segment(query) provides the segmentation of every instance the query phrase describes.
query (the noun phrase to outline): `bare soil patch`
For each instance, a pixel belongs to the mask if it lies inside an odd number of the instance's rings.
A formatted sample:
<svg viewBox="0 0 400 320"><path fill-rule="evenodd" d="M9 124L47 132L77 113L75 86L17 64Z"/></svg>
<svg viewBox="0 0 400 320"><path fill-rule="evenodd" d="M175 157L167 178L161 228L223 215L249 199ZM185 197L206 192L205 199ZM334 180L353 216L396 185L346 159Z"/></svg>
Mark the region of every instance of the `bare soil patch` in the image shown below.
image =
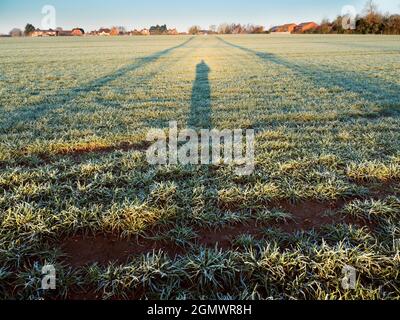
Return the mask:
<svg viewBox="0 0 400 320"><path fill-rule="evenodd" d="M342 216L334 214L345 205L345 201L340 201L325 203L310 200L299 203L282 202L278 204L278 208L280 208L287 212L291 213L293 217L292 221L279 225L283 230L290 233L298 231L305 231L313 229L320 229L322 226L345 221Z"/></svg>
<svg viewBox="0 0 400 320"><path fill-rule="evenodd" d="M26 167L36 167L51 164L64 158L72 159L75 164L79 164L84 161L86 156L97 156L106 155L118 151L126 152L131 151L145 152L148 148L150 144L145 141L137 143L123 142L115 145L107 146L102 146L90 144L78 146L70 149L66 148L62 148L53 154L39 153L30 154L24 149L20 150L18 156L18 165ZM30 160L33 156L41 161L38 163L32 164ZM0 161L0 168L5 168L7 165L5 161Z"/></svg>
<svg viewBox="0 0 400 320"><path fill-rule="evenodd" d="M217 247L224 250L233 249L232 241L242 235L252 235L256 239L263 239L263 230L267 227L276 227L287 233L293 233L298 231L319 230L324 226L339 223L344 223L373 228L373 226L349 217L344 217L335 213L344 206L346 202L342 200L337 202L323 203L315 201L307 201L295 204L283 201L274 207L287 211L293 215L293 219L283 222L263 222L251 220L238 224L225 226L214 230L205 228L196 230L197 235L196 244L211 248ZM64 240L61 247L66 256L65 262L74 267L78 267L95 263L106 265L111 262L123 263L132 257L153 252L162 251L172 258L185 254L189 250L179 246L172 241L158 240L141 237L135 240L123 239L116 236L98 235L94 237L77 236ZM148 234L155 236L162 231L158 228L148 231Z"/></svg>
<svg viewBox="0 0 400 320"><path fill-rule="evenodd" d="M172 257L181 253L182 249L172 243L168 243L163 241L158 241L143 239L136 241L126 239L122 239L115 236L98 235L94 237L89 237L75 236L64 241L61 247L66 256L65 262L74 267L78 267L90 264L97 263L104 265L112 262L123 263L127 261L130 257L147 253L161 250Z"/></svg>
<svg viewBox="0 0 400 320"><path fill-rule="evenodd" d="M262 225L258 224L255 220L251 220L246 222L245 224L238 224L230 226L226 226L220 229L213 230L209 229L202 229L197 232L199 236L197 240L198 244L206 247L213 248L217 245L218 248L225 250L232 249L232 240L241 235L249 234L257 238L262 238Z"/></svg>
<svg viewBox="0 0 400 320"><path fill-rule="evenodd" d="M148 142L134 143L126 142L122 142L116 145L106 146L94 146L90 145L77 147L71 150L65 149L67 150L61 150L56 154L58 155L78 157L88 154L104 154L111 153L117 151L124 151L126 152L131 150L144 151L148 148L149 144Z"/></svg>

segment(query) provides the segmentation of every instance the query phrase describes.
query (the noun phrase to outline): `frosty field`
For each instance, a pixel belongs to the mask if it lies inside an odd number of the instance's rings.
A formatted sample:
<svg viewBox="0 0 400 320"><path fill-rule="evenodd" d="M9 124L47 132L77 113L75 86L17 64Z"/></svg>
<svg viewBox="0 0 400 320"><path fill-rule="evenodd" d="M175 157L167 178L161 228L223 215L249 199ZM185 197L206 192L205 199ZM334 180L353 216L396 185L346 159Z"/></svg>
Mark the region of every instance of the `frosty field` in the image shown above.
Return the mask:
<svg viewBox="0 0 400 320"><path fill-rule="evenodd" d="M0 39L0 298L31 299L400 299L400 244L400 36L371 36L301 35L295 36L243 35L237 36L96 37L37 39ZM167 129L169 121L177 121L180 128L255 129L255 172L249 176L236 176L232 166L153 166L146 161L146 135L151 128ZM41 290L42 268L54 264L57 281L56 290ZM357 271L354 288L343 287L344 271L348 266Z"/></svg>

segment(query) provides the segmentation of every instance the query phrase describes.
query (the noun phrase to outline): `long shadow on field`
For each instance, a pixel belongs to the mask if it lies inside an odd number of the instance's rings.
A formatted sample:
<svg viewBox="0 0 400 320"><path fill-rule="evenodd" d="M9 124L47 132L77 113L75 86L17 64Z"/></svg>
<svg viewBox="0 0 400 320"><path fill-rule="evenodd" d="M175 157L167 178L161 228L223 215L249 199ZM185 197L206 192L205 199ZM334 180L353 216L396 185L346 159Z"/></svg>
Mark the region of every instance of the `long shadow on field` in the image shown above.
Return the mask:
<svg viewBox="0 0 400 320"><path fill-rule="evenodd" d="M285 67L294 72L297 77L307 77L318 87L332 88L337 87L343 88L344 90L358 94L367 100L370 98L374 101L380 101L383 105L387 105L383 109L381 116L400 116L400 85L380 79L369 78L356 73L344 72L342 70L328 69L299 65L284 59L274 54L261 52L237 45L218 37L218 39L227 45L257 56L263 61L273 63L277 65Z"/></svg>
<svg viewBox="0 0 400 320"><path fill-rule="evenodd" d="M190 128L197 129L211 129L211 92L209 78L210 69L208 65L203 61L196 66L196 77L193 85L191 101L191 107L190 112L187 123Z"/></svg>
<svg viewBox="0 0 400 320"><path fill-rule="evenodd" d="M78 97L99 89L111 82L125 75L130 72L134 71L154 62L176 50L185 46L194 39L191 37L190 39L178 45L155 53L151 55L136 59L134 63L125 66L112 73L89 82L81 86L65 90L61 90L58 94L44 98L49 101L36 103L26 107L17 109L7 113L7 117L4 118L5 121L0 125L0 132L6 132L14 126L16 122L21 121L27 122L34 121L44 116L51 110L60 108L66 104L71 102Z"/></svg>

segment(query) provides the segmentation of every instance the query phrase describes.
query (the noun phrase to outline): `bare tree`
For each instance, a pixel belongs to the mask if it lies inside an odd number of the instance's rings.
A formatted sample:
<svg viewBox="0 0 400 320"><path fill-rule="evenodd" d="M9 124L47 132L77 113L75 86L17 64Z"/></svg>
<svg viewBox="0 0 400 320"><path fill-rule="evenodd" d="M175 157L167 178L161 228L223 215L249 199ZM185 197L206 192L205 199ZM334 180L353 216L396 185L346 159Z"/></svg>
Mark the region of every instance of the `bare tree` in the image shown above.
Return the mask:
<svg viewBox="0 0 400 320"><path fill-rule="evenodd" d="M259 25L254 25L250 24L248 25L247 25L246 29L246 33L254 34L258 34L263 33L265 32L264 27Z"/></svg>
<svg viewBox="0 0 400 320"><path fill-rule="evenodd" d="M196 35L199 34L201 28L199 27L201 26L192 26L191 28L190 26L188 33L192 35Z"/></svg>
<svg viewBox="0 0 400 320"><path fill-rule="evenodd" d="M331 32L332 28L332 24L328 18L324 18L321 23L320 26L320 31L322 34L326 34Z"/></svg>
<svg viewBox="0 0 400 320"><path fill-rule="evenodd" d="M127 29L123 26L118 26L117 28L119 32L120 35L126 34L127 33Z"/></svg>
<svg viewBox="0 0 400 320"><path fill-rule="evenodd" d="M385 22L385 33L390 34L400 34L400 15L396 14L388 17Z"/></svg>
<svg viewBox="0 0 400 320"><path fill-rule="evenodd" d="M244 29L241 24L236 24L234 23L230 25L230 33L235 34L239 34L243 33Z"/></svg>
<svg viewBox="0 0 400 320"><path fill-rule="evenodd" d="M221 34L229 34L231 33L231 29L229 24L225 23L221 24L220 24L218 28L218 33Z"/></svg>
<svg viewBox="0 0 400 320"><path fill-rule="evenodd" d="M373 15L378 13L378 8L377 4L375 4L373 0L367 0L366 4L365 5L364 11L367 16L369 15Z"/></svg>
<svg viewBox="0 0 400 320"><path fill-rule="evenodd" d="M35 27L32 24L28 23L25 28L24 34L27 36L29 36L35 31Z"/></svg>
<svg viewBox="0 0 400 320"><path fill-rule="evenodd" d="M364 17L367 26L368 32L366 33L380 33L380 25L382 24L383 18L382 14L380 14L378 10L378 6L372 1L374 0L368 0L366 3L364 10L365 14L365 19Z"/></svg>

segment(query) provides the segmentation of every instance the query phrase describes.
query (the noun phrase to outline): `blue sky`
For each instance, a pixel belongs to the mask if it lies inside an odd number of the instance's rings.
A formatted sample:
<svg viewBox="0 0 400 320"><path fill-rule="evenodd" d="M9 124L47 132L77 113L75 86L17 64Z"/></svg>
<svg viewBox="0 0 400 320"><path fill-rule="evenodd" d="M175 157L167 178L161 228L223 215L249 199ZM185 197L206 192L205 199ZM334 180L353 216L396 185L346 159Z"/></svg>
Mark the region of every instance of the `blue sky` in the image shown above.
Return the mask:
<svg viewBox="0 0 400 320"><path fill-rule="evenodd" d="M39 28L42 17L41 10L44 5L53 5L57 11L57 26L67 29L79 26L89 31L99 27L106 27L116 25L124 26L129 29L147 27L154 24L166 24L170 27L176 27L181 31L186 31L190 25L196 24L206 28L210 25L225 22L234 22L259 24L269 27L273 25L291 22L315 21L319 23L322 18L333 18L339 13L344 5L354 5L360 12L366 0L272 0L232 0L228 1L222 0L204 0L195 2L186 0L153 0L149 1L141 0L84 0L0 0L0 33L8 33L12 27L23 28L28 21ZM375 0L383 12L387 11L400 13L400 0Z"/></svg>

